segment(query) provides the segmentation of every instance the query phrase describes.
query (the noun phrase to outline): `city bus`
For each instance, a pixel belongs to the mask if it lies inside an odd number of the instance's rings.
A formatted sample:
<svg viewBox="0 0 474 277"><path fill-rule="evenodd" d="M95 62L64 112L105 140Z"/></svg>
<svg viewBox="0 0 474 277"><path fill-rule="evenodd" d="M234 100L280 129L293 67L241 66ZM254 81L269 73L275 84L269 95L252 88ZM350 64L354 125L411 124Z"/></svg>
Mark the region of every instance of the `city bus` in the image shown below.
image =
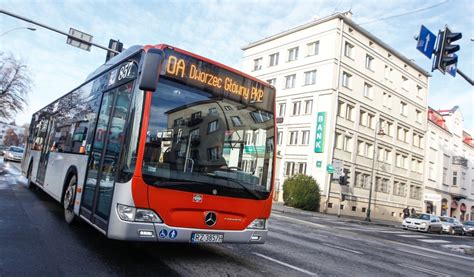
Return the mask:
<svg viewBox="0 0 474 277"><path fill-rule="evenodd" d="M65 222L70 223L78 219L86 222L110 239L140 241L206 243L265 243L268 230L267 225L271 210L275 160L275 89L266 83L224 65L178 48L160 44L130 47L90 74L82 85L33 114L25 153L22 163L22 172L28 180L28 186L42 189L63 206Z"/></svg>

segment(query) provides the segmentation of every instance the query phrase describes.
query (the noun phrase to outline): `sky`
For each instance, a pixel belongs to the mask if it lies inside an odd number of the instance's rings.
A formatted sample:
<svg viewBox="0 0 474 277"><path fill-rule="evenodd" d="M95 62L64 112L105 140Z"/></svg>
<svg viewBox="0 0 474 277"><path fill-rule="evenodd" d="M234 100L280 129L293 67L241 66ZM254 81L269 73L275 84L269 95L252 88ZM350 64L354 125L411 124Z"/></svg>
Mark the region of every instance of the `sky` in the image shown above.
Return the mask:
<svg viewBox="0 0 474 277"><path fill-rule="evenodd" d="M139 0L135 1L44 1L0 0L0 9L25 17L65 32L71 27L92 35L94 43L107 46L110 38L122 40L124 46L166 43L240 69L243 55L241 47L261 39L337 12L352 11L354 21L427 71L431 71L431 61L416 50L416 42L413 37L419 33L421 23L435 33L448 24L451 30L462 33L463 37L459 42L460 46L458 68L474 80L474 40L474 0L439 0L427 1L405 0L327 0L233 1L216 0L196 1ZM33 87L29 97L29 106L15 117L16 124L28 123L33 113L81 84L88 74L105 62L106 51L94 47L88 52L66 44L66 37L40 27L34 32L22 28L3 34L13 28L33 26L28 23L0 13L0 52L11 53L28 66L33 80ZM450 109L458 104L463 115L465 129L474 130L474 88L460 76L453 77L434 71L431 78L428 105L435 109Z"/></svg>

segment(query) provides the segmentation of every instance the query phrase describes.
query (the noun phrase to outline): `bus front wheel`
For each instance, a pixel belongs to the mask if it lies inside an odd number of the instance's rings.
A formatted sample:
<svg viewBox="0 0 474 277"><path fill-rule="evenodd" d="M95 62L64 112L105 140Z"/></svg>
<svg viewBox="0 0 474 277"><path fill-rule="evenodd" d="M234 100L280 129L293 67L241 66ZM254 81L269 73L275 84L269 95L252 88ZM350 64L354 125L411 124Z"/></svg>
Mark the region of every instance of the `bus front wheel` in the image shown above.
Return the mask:
<svg viewBox="0 0 474 277"><path fill-rule="evenodd" d="M75 217L73 209L74 209L74 204L76 192L77 183L77 179L75 175L70 178L67 187L64 193L63 203L64 211L64 215L65 221L69 224L73 223Z"/></svg>

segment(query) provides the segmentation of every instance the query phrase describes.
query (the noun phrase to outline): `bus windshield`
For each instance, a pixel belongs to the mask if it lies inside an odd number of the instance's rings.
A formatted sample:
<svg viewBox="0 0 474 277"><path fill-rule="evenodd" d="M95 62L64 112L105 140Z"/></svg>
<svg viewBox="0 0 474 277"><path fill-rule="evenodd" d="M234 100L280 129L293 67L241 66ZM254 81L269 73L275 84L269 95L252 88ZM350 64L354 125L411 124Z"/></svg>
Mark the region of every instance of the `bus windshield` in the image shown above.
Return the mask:
<svg viewBox="0 0 474 277"><path fill-rule="evenodd" d="M225 196L255 199L266 199L270 195L273 157L274 122L272 112L263 110L219 97L204 91L161 78L157 90L153 93L142 170L144 179L150 185L172 189Z"/></svg>

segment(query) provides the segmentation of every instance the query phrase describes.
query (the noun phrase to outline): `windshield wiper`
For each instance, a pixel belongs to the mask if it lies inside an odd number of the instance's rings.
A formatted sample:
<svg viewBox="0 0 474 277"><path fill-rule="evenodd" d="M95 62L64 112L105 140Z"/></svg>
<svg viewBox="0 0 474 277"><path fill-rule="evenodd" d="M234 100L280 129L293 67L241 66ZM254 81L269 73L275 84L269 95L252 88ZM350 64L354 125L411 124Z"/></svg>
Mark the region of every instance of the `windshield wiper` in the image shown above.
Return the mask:
<svg viewBox="0 0 474 277"><path fill-rule="evenodd" d="M249 188L242 183L238 181L233 179L229 179L228 177L224 177L216 175L209 175L213 177L213 178L226 180L238 185L238 186L242 187L242 188L256 199L259 200L263 199L262 198L259 194Z"/></svg>

